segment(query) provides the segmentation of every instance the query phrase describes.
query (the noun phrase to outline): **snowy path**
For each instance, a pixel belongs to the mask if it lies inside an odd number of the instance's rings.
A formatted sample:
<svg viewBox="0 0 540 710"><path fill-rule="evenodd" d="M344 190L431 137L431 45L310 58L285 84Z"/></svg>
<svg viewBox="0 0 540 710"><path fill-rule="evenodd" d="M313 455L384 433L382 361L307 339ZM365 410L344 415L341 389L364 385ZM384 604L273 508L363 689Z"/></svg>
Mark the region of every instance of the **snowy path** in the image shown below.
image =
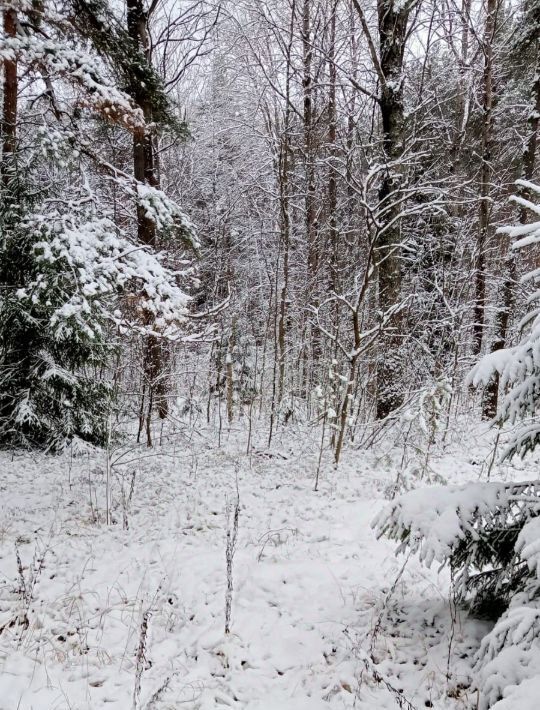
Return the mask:
<svg viewBox="0 0 540 710"><path fill-rule="evenodd" d="M216 449L193 460L179 456L153 457L123 468L125 493L136 470L134 494L128 516L129 530L122 529L122 511L119 481L115 481L116 524L109 528L92 519L103 512L103 474L98 461L77 458L69 475L69 460L1 457L2 510L0 520L0 710L130 709L136 696L137 708L188 708L204 710L228 707L249 710L330 710L334 708L398 708L392 694L363 669L360 650L369 648L369 633L404 560L393 555L393 545L375 539L368 523L384 501L375 496L380 483L372 470L343 473L316 493L300 468L271 460L242 461L239 472L240 512L239 536L234 562L234 592L231 635L224 635L226 501L235 498L234 459L231 453ZM418 707L465 708L468 664L476 641L465 643L458 620L452 639L450 682L446 678L450 634L446 578L426 573L411 559L395 590L373 650L379 673ZM144 617L148 626L143 655L137 656ZM32 585L31 577L45 548L44 562ZM24 566L24 586L18 568L16 548Z"/></svg>

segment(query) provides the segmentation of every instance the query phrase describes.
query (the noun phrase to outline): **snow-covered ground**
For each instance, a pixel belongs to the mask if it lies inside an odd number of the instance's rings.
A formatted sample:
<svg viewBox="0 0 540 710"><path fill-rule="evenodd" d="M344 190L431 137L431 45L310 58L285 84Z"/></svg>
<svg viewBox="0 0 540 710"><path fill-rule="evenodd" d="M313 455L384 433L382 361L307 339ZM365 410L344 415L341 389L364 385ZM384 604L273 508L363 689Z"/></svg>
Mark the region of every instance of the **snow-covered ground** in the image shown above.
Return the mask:
<svg viewBox="0 0 540 710"><path fill-rule="evenodd" d="M375 538L369 523L385 503L385 492L394 480L399 452L349 450L338 471L324 460L319 490L313 490L318 453L308 433L290 433L267 449L254 432L252 454L246 455L246 432L222 432L220 444L212 431L172 436L168 443L153 450L126 448L112 453L112 523L105 525L105 454L101 452L69 452L59 457L0 453L0 710L174 709L327 710L342 708L475 708L477 697L471 670L473 656L489 624L471 620L451 602L448 571L425 570L414 557L395 557L393 543ZM491 434L476 442L459 440L430 462L430 470L456 481L475 480L489 463ZM232 528L237 490L240 504L238 536L233 562L233 596L230 634L225 635L226 532Z"/></svg>

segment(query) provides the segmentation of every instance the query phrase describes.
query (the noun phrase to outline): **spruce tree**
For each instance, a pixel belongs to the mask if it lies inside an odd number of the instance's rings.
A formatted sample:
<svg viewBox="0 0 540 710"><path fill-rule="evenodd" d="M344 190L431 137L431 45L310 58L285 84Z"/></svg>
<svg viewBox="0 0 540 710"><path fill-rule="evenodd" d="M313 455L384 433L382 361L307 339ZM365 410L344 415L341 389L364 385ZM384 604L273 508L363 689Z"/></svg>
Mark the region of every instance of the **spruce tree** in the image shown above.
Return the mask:
<svg viewBox="0 0 540 710"><path fill-rule="evenodd" d="M14 7L6 20L0 56L15 71L5 72L3 99L3 137L0 229L0 445L24 444L58 451L76 436L97 444L104 444L113 392L110 364L118 336L129 329L158 338L177 337L189 301L179 283L189 277L189 268L178 274L165 267L164 257L148 245L138 245L130 225L116 223L95 175L97 166L107 183L113 183L125 201L134 201L159 231L193 240L193 227L178 207L159 189L142 183L110 164L92 148L93 127L105 122L130 132L146 127L144 114L124 88L109 59L120 54L121 39L116 38L113 21L98 46L91 24L77 26L69 7L48 2ZM17 74L23 72L36 97L25 108L25 115L40 116L30 128L19 127L10 97L16 96ZM139 76L153 87L157 108L174 116L156 77L140 56ZM15 82L15 93L7 83Z"/></svg>
<svg viewBox="0 0 540 710"><path fill-rule="evenodd" d="M480 708L490 708L502 699L507 687L527 682L540 673L535 661L540 649L540 480L507 483L495 482L469 484L461 487L436 487L414 491L399 498L373 522L379 533L399 541L400 548L409 547L429 566L433 561L450 565L458 594L476 614L488 615L498 621L483 641L477 659L477 673L482 696ZM538 308L540 271L535 268L522 278L523 285L535 287L528 300L533 308L521 320L522 338L518 346L496 350L483 358L470 374L470 382L476 386L489 383L494 374L498 375L507 393L499 408L496 421L499 426L523 424L512 436L503 454L503 459L525 455L535 450L540 441L540 313ZM536 250L540 245L540 206L523 196L524 192L540 196L540 186L520 179L517 186L521 194L512 199L536 221L502 229L513 241L513 250ZM512 675L507 673L508 663L513 663Z"/></svg>

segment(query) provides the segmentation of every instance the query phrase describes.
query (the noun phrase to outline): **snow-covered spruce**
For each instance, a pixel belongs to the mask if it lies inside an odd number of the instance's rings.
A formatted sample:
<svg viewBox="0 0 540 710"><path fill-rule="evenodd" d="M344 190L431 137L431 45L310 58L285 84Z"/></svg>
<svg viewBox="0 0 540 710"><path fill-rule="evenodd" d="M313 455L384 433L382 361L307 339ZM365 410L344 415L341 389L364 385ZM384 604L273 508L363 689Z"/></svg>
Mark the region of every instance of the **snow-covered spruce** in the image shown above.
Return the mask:
<svg viewBox="0 0 540 710"><path fill-rule="evenodd" d="M536 447L540 440L540 420L535 418L540 405L540 310L538 303L540 296L538 285L540 277L540 269L536 268L523 276L521 280L525 286L533 285L533 289L528 298L528 304L532 307L521 320L520 328L524 335L518 346L499 350L482 358L471 373L469 380L475 386L487 384L495 372L499 373L502 387L509 387L509 392L502 402L498 416L499 423L510 423L523 422L523 427L512 439L503 456L507 458L515 454L522 456ZM537 248L540 243L540 221L534 221L528 224L500 228L498 232L507 234L514 240L513 249ZM540 206L520 196L514 196L513 201L530 212L536 218L540 217ZM540 195L540 186L521 180L517 184L531 192Z"/></svg>
<svg viewBox="0 0 540 710"><path fill-rule="evenodd" d="M434 561L443 566L449 564L456 573L457 590L464 599L469 592L474 592L476 605L498 598L507 600L528 582L523 568L529 563L534 566L538 559L529 551L535 547L529 542L527 547L518 532L527 530L525 523L540 512L540 482L533 481L514 484L498 483L476 483L458 487L438 486L415 490L401 496L375 518L373 524L379 536L384 535L399 542L398 552L408 548L419 555L420 560L430 567Z"/></svg>
<svg viewBox="0 0 540 710"><path fill-rule="evenodd" d="M35 444L41 443L58 450L75 435L100 443L106 436L106 416L113 393L107 378L96 376L115 348L116 339L111 336L111 326L134 329L141 333L150 332L169 338L176 337L186 315L189 299L179 282L188 272L174 272L165 266L161 255L134 243L121 234L108 217L86 213L73 207L70 211L28 216L8 236L3 251L5 262L13 264L16 256L24 261L24 272L20 276L21 287L3 291L0 301L0 311L2 318L2 378L0 382L0 408L2 412L2 438Z"/></svg>
<svg viewBox="0 0 540 710"><path fill-rule="evenodd" d="M434 562L452 567L457 594L463 600L468 599L474 612L496 616L503 612L492 631L485 637L478 653L475 674L482 693L481 708L532 708L537 706L520 704L532 696L528 690L515 696L515 706L497 702L503 698L514 698L514 693L521 682L531 679L538 683L540 648L540 607L538 603L540 556L540 517L540 484L537 480L513 484L497 483L477 483L456 487L429 487L404 494L379 514L373 522L378 534L399 541L398 551L409 547L429 567Z"/></svg>
<svg viewBox="0 0 540 710"><path fill-rule="evenodd" d="M59 5L46 0L37 10L33 3L16 3L17 24L0 39L0 59L18 64L13 81L17 90L17 74L24 75L38 98L30 94L31 113L38 107L38 124L27 130L23 121L11 137L17 149L15 159L3 154L0 225L0 446L21 445L59 450L75 437L99 444L107 442L109 418L115 398L113 365L121 334L128 328L155 338L177 338L190 301L183 288L191 274L189 264L178 253L173 263L150 246L158 242L179 246L180 241L196 248L194 227L176 203L155 186L146 185L108 162L108 156L94 151L86 129L137 131L147 136L158 132L159 122L176 131L177 126L159 77L109 11L99 0L95 3ZM133 226L125 214L136 204L143 208L146 219L155 226L154 240L135 242ZM150 121L130 90L126 76L147 85L147 104L157 108ZM85 10L88 24L81 29L75 20ZM21 112L28 110L25 93L19 91Z"/></svg>
<svg viewBox="0 0 540 710"><path fill-rule="evenodd" d="M0 60L22 60L28 71L44 72L49 77L62 79L78 89L80 93L78 100L81 105L106 115L112 120L117 121L126 127L144 126L144 117L140 108L136 106L131 98L105 77L103 67L96 59L80 49L66 46L64 37L59 41L32 36L7 37L0 40Z"/></svg>
<svg viewBox="0 0 540 710"><path fill-rule="evenodd" d="M485 638L479 651L476 666L482 709L534 708L536 704L534 689L540 685L540 598L540 480L513 483L476 483L454 488L436 487L410 492L395 500L390 507L380 513L373 523L378 533L399 541L398 551L408 547L428 566L434 561L452 567L457 592L462 599L469 599L474 610L486 612L498 619L494 628ZM495 372L499 374L501 383L507 390L497 416L497 424L522 422L522 428L512 435L502 459L508 459L517 454L522 456L535 449L540 440L540 310L536 304L540 298L540 289L536 288L527 301L533 307L521 320L522 340L517 346L497 351L483 358L471 373L469 380L475 386L488 384ZM514 239L513 248L537 247L540 243L540 220L499 230ZM537 218L540 214L540 206L517 195L513 200ZM522 283L538 285L540 269L536 268L522 278ZM519 185L531 193L540 194L540 186L520 180Z"/></svg>
<svg viewBox="0 0 540 710"><path fill-rule="evenodd" d="M36 277L16 292L19 299L34 304L45 298L51 301L51 290L56 294L56 307L50 309L49 326L59 341L70 337L75 329L82 329L90 339L101 329L99 318L103 318L121 326L139 328L146 314L152 314L152 329L166 336L173 336L186 314L189 298L176 283L178 277L187 276L187 272L176 273L165 267L161 256L123 237L113 222L108 217L94 218L82 223L72 214L56 214L28 219L27 229L38 236L32 248L32 255L36 265ZM137 294L135 307L130 312L118 309L118 296L127 292Z"/></svg>

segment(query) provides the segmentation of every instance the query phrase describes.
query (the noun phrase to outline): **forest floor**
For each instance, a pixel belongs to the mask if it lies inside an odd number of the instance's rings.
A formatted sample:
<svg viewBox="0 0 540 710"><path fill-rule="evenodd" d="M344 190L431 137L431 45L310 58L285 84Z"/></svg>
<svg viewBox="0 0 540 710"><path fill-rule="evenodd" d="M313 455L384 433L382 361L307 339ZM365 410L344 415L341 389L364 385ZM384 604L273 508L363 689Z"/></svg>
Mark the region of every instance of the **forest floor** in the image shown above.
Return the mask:
<svg viewBox="0 0 540 710"><path fill-rule="evenodd" d="M385 503L404 452L378 444L368 451L348 449L338 471L324 455L318 492L313 491L318 454L313 432L299 429L283 431L267 449L263 432L252 434L251 454L246 456L246 432L241 426L220 436L210 430L183 429L155 450L129 447L112 452L111 489L113 503L109 527L105 519L105 453L81 450L56 457L18 453L0 453L0 710L188 709L310 710L412 708L476 708L473 666L474 653L489 623L471 619L451 601L448 571L426 570L413 557L395 556L393 543L375 538L369 523ZM493 434L484 429L469 433L464 423L443 452L430 457L427 479L478 480L490 463ZM232 564L233 595L230 633L225 635L226 559L227 529L232 534L237 490L239 501L238 536ZM492 476L516 476L520 471L493 467Z"/></svg>

